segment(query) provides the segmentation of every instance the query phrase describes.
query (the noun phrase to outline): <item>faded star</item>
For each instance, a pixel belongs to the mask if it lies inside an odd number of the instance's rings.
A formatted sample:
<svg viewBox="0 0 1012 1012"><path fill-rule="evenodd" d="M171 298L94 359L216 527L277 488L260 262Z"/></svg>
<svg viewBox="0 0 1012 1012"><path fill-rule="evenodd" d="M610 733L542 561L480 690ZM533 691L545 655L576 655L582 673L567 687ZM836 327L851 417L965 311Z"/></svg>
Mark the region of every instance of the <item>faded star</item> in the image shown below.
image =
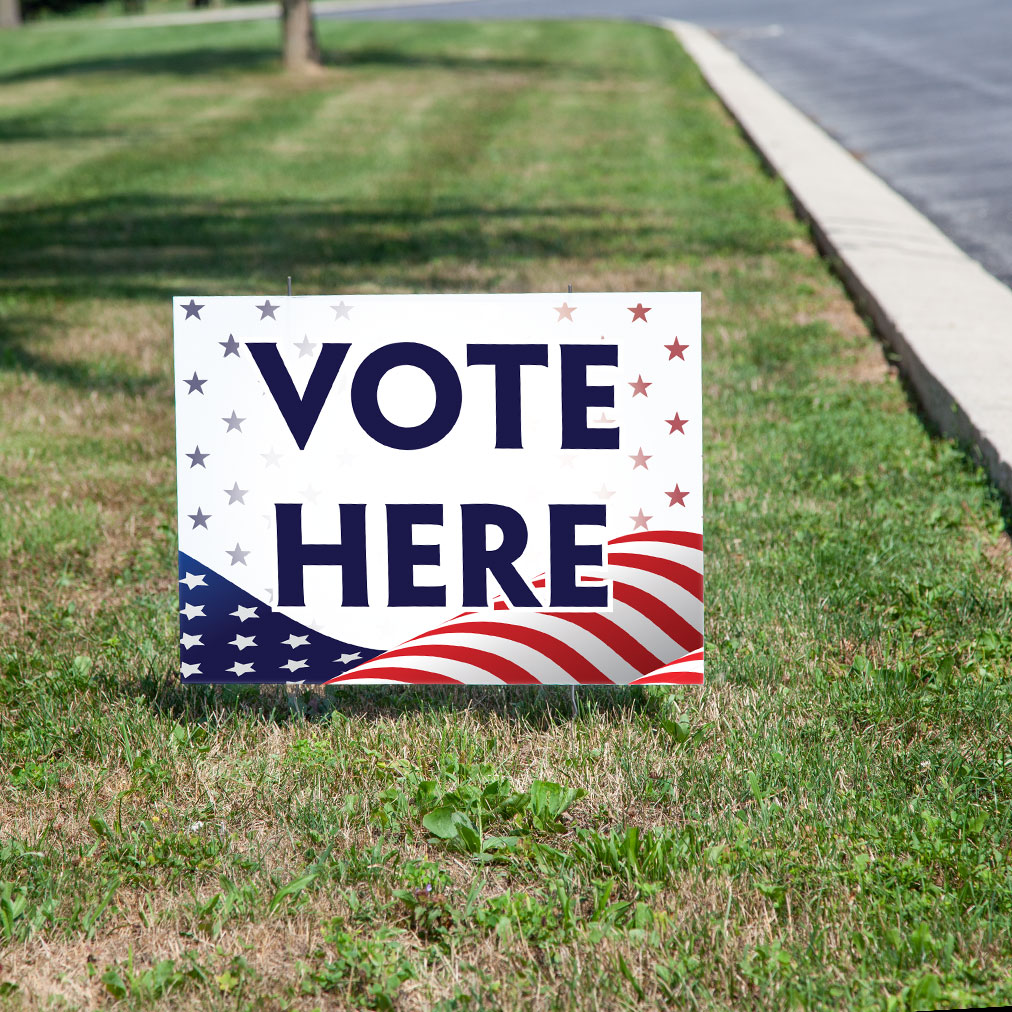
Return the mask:
<svg viewBox="0 0 1012 1012"><path fill-rule="evenodd" d="M304 668L308 668L308 660L304 659L291 659L281 666L281 669L287 670L291 673Z"/></svg>
<svg viewBox="0 0 1012 1012"><path fill-rule="evenodd" d="M607 489L606 485L603 484L596 494L596 495L603 500L607 500L608 499L615 494L614 491Z"/></svg>
<svg viewBox="0 0 1012 1012"><path fill-rule="evenodd" d="M198 506L197 512L188 516L193 522L192 530L201 527L207 530L207 521L213 515L203 514L201 507Z"/></svg>
<svg viewBox="0 0 1012 1012"><path fill-rule="evenodd" d="M203 646L201 634L196 634L182 633L180 640L180 643L183 649L190 649L197 646Z"/></svg>
<svg viewBox="0 0 1012 1012"><path fill-rule="evenodd" d="M343 300L339 304L331 307L335 312L335 321L343 318L350 320L349 311L354 308L354 306L346 305Z"/></svg>
<svg viewBox="0 0 1012 1012"><path fill-rule="evenodd" d="M229 497L229 501L228 505L233 505L236 501L245 506L244 496L249 491L240 489L236 481L231 490L223 490Z"/></svg>
<svg viewBox="0 0 1012 1012"><path fill-rule="evenodd" d="M606 413L602 411L601 415L594 421L599 424L613 424L615 420L607 417Z"/></svg>
<svg viewBox="0 0 1012 1012"><path fill-rule="evenodd" d="M223 357L227 357L233 355L239 358L239 343L235 340L233 335L230 333L226 342L218 342L225 350Z"/></svg>
<svg viewBox="0 0 1012 1012"><path fill-rule="evenodd" d="M238 417L233 408L230 417L222 417L222 421L227 422L227 428L226 433L236 430L242 432L241 427L242 423L247 419Z"/></svg>
<svg viewBox="0 0 1012 1012"><path fill-rule="evenodd" d="M573 322L573 318L572 313L576 311L577 307L569 307L567 302L563 302L562 306L558 307L553 307L558 314L557 322L561 322L564 318L572 322Z"/></svg>
<svg viewBox="0 0 1012 1012"><path fill-rule="evenodd" d="M241 651L249 647L256 647L255 636L245 636L241 634L236 634L236 637L228 644L236 647Z"/></svg>
<svg viewBox="0 0 1012 1012"><path fill-rule="evenodd" d="M672 492L665 492L670 498L669 507L678 505L685 507L684 499L690 493L679 489L677 482L675 488Z"/></svg>
<svg viewBox="0 0 1012 1012"><path fill-rule="evenodd" d="M188 305L183 305L179 306L186 311L186 316L184 320L195 317L200 321L199 311L204 308L204 305L197 305L192 297Z"/></svg>
<svg viewBox="0 0 1012 1012"><path fill-rule="evenodd" d="M250 550L243 551L238 543L238 541L234 550L226 550L226 552L231 558L231 566L238 564L247 565L245 559L247 555L251 553Z"/></svg>
<svg viewBox="0 0 1012 1012"><path fill-rule="evenodd" d="M261 454L261 456L265 459L266 467L279 467L279 463L283 455L276 453L272 445L270 452Z"/></svg>
<svg viewBox="0 0 1012 1012"><path fill-rule="evenodd" d="M309 644L309 639L308 635L297 636L294 634L290 634L288 638L280 643L283 645L289 646L292 650Z"/></svg>
<svg viewBox="0 0 1012 1012"><path fill-rule="evenodd" d="M193 590L196 586L207 586L205 582L203 574L192 574L187 572L181 580L177 581L181 584L185 584L189 590Z"/></svg>
<svg viewBox="0 0 1012 1012"><path fill-rule="evenodd" d="M652 382L644 381L641 374L639 374L636 382L631 381L627 384L633 388L633 397L641 394L645 397L648 397L647 388L651 385L653 385Z"/></svg>
<svg viewBox="0 0 1012 1012"><path fill-rule="evenodd" d="M299 494L303 499L304 502L310 504L315 504L320 494L320 492L314 489L311 485L307 485L307 487L299 492Z"/></svg>
<svg viewBox="0 0 1012 1012"><path fill-rule="evenodd" d="M640 508L637 515L630 516L630 519L634 521L634 531L640 528L644 530L649 530L648 526L648 522L652 519L652 515L650 516L644 514L642 508Z"/></svg>
<svg viewBox="0 0 1012 1012"><path fill-rule="evenodd" d="M308 335L304 335L304 340L300 343L293 342L294 346L299 349L299 358L306 357L312 357L313 350L316 346L317 343L309 342Z"/></svg>
<svg viewBox="0 0 1012 1012"><path fill-rule="evenodd" d="M239 618L240 622L243 623L248 619L257 618L257 611L256 607L245 607L239 604L236 611L230 613L230 616Z"/></svg>
<svg viewBox="0 0 1012 1012"><path fill-rule="evenodd" d="M684 425L687 423L688 419L681 419L678 413L676 411L674 418L665 420L670 426L669 435L678 432L684 434Z"/></svg>
<svg viewBox="0 0 1012 1012"><path fill-rule="evenodd" d="M670 352L669 357L669 361L676 357L684 361L684 356L683 352L688 349L689 346L680 344L676 336L674 343L669 345L663 345Z"/></svg>
<svg viewBox="0 0 1012 1012"><path fill-rule="evenodd" d="M634 462L634 470L640 467L649 470L648 466L646 462L650 459L652 459L652 455L645 455L641 446L638 452L636 455L628 455Z"/></svg>
<svg viewBox="0 0 1012 1012"><path fill-rule="evenodd" d="M181 662L180 670L183 677L186 678L201 673L199 663L193 663Z"/></svg>
<svg viewBox="0 0 1012 1012"><path fill-rule="evenodd" d="M268 298L263 305L259 305L255 307L262 313L260 319L262 320L268 317L276 321L275 313L276 309L280 308L279 305L271 305L269 298Z"/></svg>
<svg viewBox="0 0 1012 1012"><path fill-rule="evenodd" d="M202 387L208 381L205 379L199 379L195 371L194 372L192 378L183 380L189 387L188 394L192 394L194 392L204 393Z"/></svg>
<svg viewBox="0 0 1012 1012"><path fill-rule="evenodd" d="M186 619L190 620L197 617L206 617L204 614L204 606L188 603L180 609L180 612Z"/></svg>
<svg viewBox="0 0 1012 1012"><path fill-rule="evenodd" d="M641 320L648 323L646 315L651 309L651 307L644 307L641 303L637 303L637 307L628 307L630 312L633 314L631 322L636 322L636 320Z"/></svg>
<svg viewBox="0 0 1012 1012"><path fill-rule="evenodd" d="M191 459L191 463L190 467L200 466L206 468L204 461L211 454L201 452L198 445L193 453L186 453L185 455Z"/></svg>
<svg viewBox="0 0 1012 1012"><path fill-rule="evenodd" d="M253 663L242 663L237 661L229 668L225 669L225 670L238 676L254 673L254 667Z"/></svg>

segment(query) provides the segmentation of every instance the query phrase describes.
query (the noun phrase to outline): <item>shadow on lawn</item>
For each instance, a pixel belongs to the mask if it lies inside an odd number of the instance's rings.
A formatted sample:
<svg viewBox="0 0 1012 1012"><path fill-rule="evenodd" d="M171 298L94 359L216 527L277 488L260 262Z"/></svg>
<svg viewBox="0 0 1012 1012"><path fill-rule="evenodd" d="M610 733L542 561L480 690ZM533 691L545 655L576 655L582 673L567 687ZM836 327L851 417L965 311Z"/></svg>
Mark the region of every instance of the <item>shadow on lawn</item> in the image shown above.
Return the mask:
<svg viewBox="0 0 1012 1012"><path fill-rule="evenodd" d="M137 694L147 699L156 711L193 725L226 720L239 713L254 715L278 724L305 721L318 724L339 716L373 719L387 719L418 713L458 713L469 710L481 715L494 714L504 719L525 721L539 727L562 721L577 720L591 712L615 714L631 711L651 711L656 707L652 697L640 687L600 686L576 687L576 712L568 686L354 686L328 687L324 693L309 691L303 686L294 687L298 696L290 702L284 685L264 686L182 686L174 673L159 683L143 680L137 688Z"/></svg>
<svg viewBox="0 0 1012 1012"><path fill-rule="evenodd" d="M36 80L94 74L140 74L191 77L206 74L219 78L223 73L274 72L280 68L280 50L278 46L247 47L193 46L191 37L186 49L131 53L48 63L0 74L0 83L17 83ZM552 69L557 65L552 61L484 55L471 57L461 53L411 52L377 45L324 52L323 63L329 66L374 67L385 70L428 68L477 72L539 71ZM594 68L567 64L565 73L594 76Z"/></svg>
<svg viewBox="0 0 1012 1012"><path fill-rule="evenodd" d="M138 374L125 369L119 362L86 360L61 360L44 355L45 336L58 331L59 322L43 312L8 312L0 308L0 372L8 371L35 375L44 380L81 390L104 392L121 392L135 395L144 393L166 382L163 376L152 374Z"/></svg>
<svg viewBox="0 0 1012 1012"><path fill-rule="evenodd" d="M366 278L374 285L406 284L405 270L432 265L431 286L452 273L453 263L494 268L499 262L547 258L620 258L626 262L664 261L677 241L680 255L751 255L769 252L770 237L750 227L747 219L685 221L675 233L648 208L612 210L599 204L562 202L544 206L493 206L445 202L422 195L400 204L277 198L254 201L173 198L157 194L139 193L61 203L27 204L0 210L0 290L61 297L159 298L174 295L277 291L288 273L304 285L333 291Z"/></svg>

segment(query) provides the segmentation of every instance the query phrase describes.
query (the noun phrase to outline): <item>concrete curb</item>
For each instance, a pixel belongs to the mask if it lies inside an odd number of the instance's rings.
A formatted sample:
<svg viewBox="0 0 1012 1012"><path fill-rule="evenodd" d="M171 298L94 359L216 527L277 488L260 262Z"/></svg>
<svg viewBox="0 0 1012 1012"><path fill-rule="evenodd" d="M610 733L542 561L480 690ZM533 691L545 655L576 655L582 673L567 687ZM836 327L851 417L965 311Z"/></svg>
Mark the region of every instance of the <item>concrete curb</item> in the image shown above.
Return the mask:
<svg viewBox="0 0 1012 1012"><path fill-rule="evenodd" d="M698 25L665 19L658 22L674 33L761 155L784 181L824 252L831 256L849 291L898 354L904 371L925 411L942 432L974 447L998 488L1012 499L1012 292L963 252L934 225L742 63L738 57Z"/></svg>

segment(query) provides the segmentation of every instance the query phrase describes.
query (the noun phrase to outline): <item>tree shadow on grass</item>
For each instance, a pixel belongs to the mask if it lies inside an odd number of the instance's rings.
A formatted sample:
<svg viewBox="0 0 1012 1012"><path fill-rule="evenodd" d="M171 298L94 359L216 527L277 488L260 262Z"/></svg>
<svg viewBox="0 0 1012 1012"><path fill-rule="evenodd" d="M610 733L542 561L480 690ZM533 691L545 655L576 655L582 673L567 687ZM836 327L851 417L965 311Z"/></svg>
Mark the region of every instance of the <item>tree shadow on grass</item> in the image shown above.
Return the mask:
<svg viewBox="0 0 1012 1012"><path fill-rule="evenodd" d="M14 206L0 211L0 289L39 296L153 299L188 293L201 294L277 291L285 275L334 291L350 282L387 282L420 265L480 264L489 269L505 261L534 261L544 258L615 258L628 262L669 259L674 242L682 255L750 255L768 252L769 240L742 221L681 221L675 230L646 207L619 212L591 203L559 202L550 205L494 206L439 201L422 195L396 203L298 199L228 200L185 198L142 192L74 201Z"/></svg>
<svg viewBox="0 0 1012 1012"><path fill-rule="evenodd" d="M59 322L43 312L0 312L0 373L9 372L35 375L44 380L75 389L102 392L119 392L135 395L144 394L165 381L164 377L156 374L137 374L118 362L81 359L65 360L51 358L43 353L44 341L40 341L40 335L55 332L59 326Z"/></svg>
<svg viewBox="0 0 1012 1012"><path fill-rule="evenodd" d="M20 83L37 80L96 74L160 75L186 77L241 72L277 72L281 66L280 46L268 45L256 47L224 47L212 44L194 45L191 38L186 48L172 49L57 61L0 73L0 83ZM424 69L428 68L468 72L527 72L552 70L557 64L547 60L484 55L469 56L459 52L409 52L398 48L371 45L328 51L323 56L324 65L335 67L373 67L387 71ZM581 67L566 65L566 74L581 73ZM593 68L587 67L584 73L592 77Z"/></svg>
<svg viewBox="0 0 1012 1012"><path fill-rule="evenodd" d="M588 203L495 206L441 202L423 196L395 203L297 199L215 200L137 193L73 201L13 206L0 210L0 296L11 294L22 315L0 315L0 369L25 369L76 388L144 390L161 381L155 376L131 377L119 369L87 362L55 364L40 354L38 336L45 328L35 309L63 299L165 300L166 324L171 296L282 293L285 276L292 275L297 293L353 291L367 278L370 289L466 291L487 287L495 273L518 267L530 273L539 262L607 260L619 263L664 262L675 244L682 255L749 255L766 251L769 241L735 219L678 222L677 232L646 208L619 213Z"/></svg>

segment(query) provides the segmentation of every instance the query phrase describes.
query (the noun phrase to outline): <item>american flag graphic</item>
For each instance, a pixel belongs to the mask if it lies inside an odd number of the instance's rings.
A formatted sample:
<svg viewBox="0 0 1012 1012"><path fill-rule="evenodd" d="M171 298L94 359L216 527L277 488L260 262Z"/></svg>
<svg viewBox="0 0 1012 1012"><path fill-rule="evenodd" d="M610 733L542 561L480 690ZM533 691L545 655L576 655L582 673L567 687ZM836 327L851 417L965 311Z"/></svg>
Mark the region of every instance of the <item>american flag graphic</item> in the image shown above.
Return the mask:
<svg viewBox="0 0 1012 1012"><path fill-rule="evenodd" d="M596 293L585 295L469 296L185 297L174 300L180 550L179 555L180 672L184 682L248 682L476 684L703 684L703 579L701 407L699 297L694 293ZM459 418L443 439L414 451L389 446L360 418L370 353L406 339L438 349L455 371L461 387ZM543 607L517 607L490 576L487 607L460 607L460 503L507 504L525 518L531 537L515 569ZM299 504L305 544L335 543L340 504L364 504L369 607L345 607L335 565L306 564L304 602L281 601L277 503ZM605 504L608 524L597 533L603 564L577 567L577 584L610 588L606 607L551 607L547 503ZM395 542L383 542L383 509L389 503L441 503L445 526L416 527L415 547L441 542L438 571L429 553L414 578L418 586L446 585L443 607L390 607L385 600ZM616 346L615 366L592 365L586 372L586 429L618 430L615 447L565 450L560 424L559 370L566 371L563 347ZM467 363L475 342L546 346L546 361L518 369L524 447L496 447L501 420L490 404L505 393L489 367ZM441 381L453 393L452 378L423 382L405 365L368 390L382 414L408 433L439 411ZM329 343L348 349L305 445L277 401L281 383L290 383L296 403L309 404L324 364L322 350ZM280 379L265 377L258 347L271 345ZM581 543L594 543L594 532L581 528Z"/></svg>

